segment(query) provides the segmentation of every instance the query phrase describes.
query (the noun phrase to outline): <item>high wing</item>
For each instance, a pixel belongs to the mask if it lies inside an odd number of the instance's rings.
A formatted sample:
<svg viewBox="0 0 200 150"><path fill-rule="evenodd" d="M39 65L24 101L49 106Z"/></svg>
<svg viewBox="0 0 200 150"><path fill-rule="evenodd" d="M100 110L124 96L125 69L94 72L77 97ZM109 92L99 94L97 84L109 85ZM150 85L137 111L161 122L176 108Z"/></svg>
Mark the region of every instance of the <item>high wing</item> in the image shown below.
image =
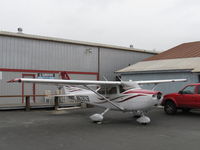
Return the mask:
<svg viewBox="0 0 200 150"><path fill-rule="evenodd" d="M156 84L160 83L175 82L183 82L188 80L186 79L176 79L160 80L156 80L138 81L103 81L85 80L71 80L53 79L41 79L23 78L18 78L14 79L7 82L18 82L35 83L53 84L60 85L58 84L69 85L125 85L129 86L133 85L133 87L138 84Z"/></svg>
<svg viewBox="0 0 200 150"><path fill-rule="evenodd" d="M185 79L180 79L162 80L158 80L140 81L101 81L83 80L71 80L53 79L40 79L22 78L18 78L8 81L9 82L18 82L35 83L49 84L62 85L82 85L88 89L92 91L97 95L101 97L114 106L123 111L124 111L124 108L123 108L119 105L111 101L102 95L100 94L96 91L89 87L91 85L106 85L110 86L117 85L121 85L125 88L129 89L130 88L140 88L139 84L154 84L170 82L182 82L187 80Z"/></svg>
<svg viewBox="0 0 200 150"><path fill-rule="evenodd" d="M167 80L148 80L144 81L146 80L142 81L122 81L122 86L123 84L124 88L128 89L132 88L136 88L140 89L140 85L143 84L154 84L156 85L160 83L164 83L175 82L184 82L188 80L186 79L169 79Z"/></svg>
<svg viewBox="0 0 200 150"><path fill-rule="evenodd" d="M54 79L40 79L24 78L16 78L18 79L14 79L7 82L19 82L34 83L39 83L50 84L54 84L58 85L56 84L71 85L119 85L123 84L119 81L102 81L86 80L70 80Z"/></svg>
<svg viewBox="0 0 200 150"><path fill-rule="evenodd" d="M169 79L167 80L154 80L140 81L134 81L138 84L154 84L163 83L176 82L184 82L188 80L186 79Z"/></svg>

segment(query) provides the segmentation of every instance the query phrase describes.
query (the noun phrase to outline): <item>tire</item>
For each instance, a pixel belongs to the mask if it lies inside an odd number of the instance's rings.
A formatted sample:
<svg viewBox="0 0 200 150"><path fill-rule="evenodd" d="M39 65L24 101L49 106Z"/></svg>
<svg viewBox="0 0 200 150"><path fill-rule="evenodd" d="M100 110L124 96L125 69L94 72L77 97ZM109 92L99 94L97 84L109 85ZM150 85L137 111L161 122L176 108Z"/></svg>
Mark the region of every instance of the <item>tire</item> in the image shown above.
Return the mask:
<svg viewBox="0 0 200 150"><path fill-rule="evenodd" d="M176 114L177 110L175 103L172 101L167 101L164 106L164 110L166 114L171 115L172 115Z"/></svg>

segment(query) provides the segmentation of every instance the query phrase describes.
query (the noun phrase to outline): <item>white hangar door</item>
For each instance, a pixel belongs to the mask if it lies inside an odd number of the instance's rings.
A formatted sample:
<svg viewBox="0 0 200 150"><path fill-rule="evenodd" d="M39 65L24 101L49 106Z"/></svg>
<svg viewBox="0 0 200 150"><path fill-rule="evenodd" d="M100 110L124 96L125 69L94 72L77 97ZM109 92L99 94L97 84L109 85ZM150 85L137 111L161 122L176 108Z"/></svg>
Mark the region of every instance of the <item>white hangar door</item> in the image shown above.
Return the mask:
<svg viewBox="0 0 200 150"><path fill-rule="evenodd" d="M30 102L34 102L35 104L35 96L36 98L35 91L36 91L35 88L35 83L22 83L22 103L26 102L25 101L25 97L28 96L30 96ZM22 78L35 78L35 74L22 74Z"/></svg>

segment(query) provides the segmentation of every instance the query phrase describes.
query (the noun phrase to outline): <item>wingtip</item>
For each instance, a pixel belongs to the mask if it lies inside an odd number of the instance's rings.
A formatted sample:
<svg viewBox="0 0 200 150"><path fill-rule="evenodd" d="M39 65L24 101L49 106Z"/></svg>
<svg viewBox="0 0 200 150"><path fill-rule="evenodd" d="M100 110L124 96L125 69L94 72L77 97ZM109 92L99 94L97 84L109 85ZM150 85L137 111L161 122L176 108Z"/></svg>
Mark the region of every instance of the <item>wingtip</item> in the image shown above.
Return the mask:
<svg viewBox="0 0 200 150"><path fill-rule="evenodd" d="M13 79L6 82L8 83L17 82L22 82L20 78L15 78L17 79Z"/></svg>

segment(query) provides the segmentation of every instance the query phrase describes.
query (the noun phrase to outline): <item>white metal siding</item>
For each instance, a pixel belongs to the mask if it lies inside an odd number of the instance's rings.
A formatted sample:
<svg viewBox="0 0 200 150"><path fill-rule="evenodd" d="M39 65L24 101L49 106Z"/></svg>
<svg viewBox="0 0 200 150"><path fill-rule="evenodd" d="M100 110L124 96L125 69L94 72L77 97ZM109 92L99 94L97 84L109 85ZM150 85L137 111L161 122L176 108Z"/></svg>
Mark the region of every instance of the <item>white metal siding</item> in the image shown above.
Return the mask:
<svg viewBox="0 0 200 150"><path fill-rule="evenodd" d="M34 40L28 39L9 37L4 37L0 36L0 60L1 68L23 69L52 70L70 70L84 72L98 72L97 64L98 59L97 48L79 45L66 44L62 43L55 42ZM90 53L86 53L86 49L91 48L92 52Z"/></svg>
<svg viewBox="0 0 200 150"><path fill-rule="evenodd" d="M13 69L41 70L56 71L96 72L100 71L100 80L104 76L110 80L115 80L115 76L114 72L129 65L137 62L155 54L132 51L125 51L123 50L97 47L65 43L53 41L49 41L23 38L7 36L0 36L0 68ZM2 71L3 80L0 80L0 95L21 95L22 91L22 87L21 84L8 84L6 81L16 78L22 77L22 73L29 74L33 74L37 75L36 71L32 73L30 72L8 72ZM36 84L36 95L41 94L43 95L45 90L49 90L55 95L56 88L55 86L43 85ZM68 74L73 79L79 79L96 80L96 74ZM0 98L0 103L6 104L10 103L12 104L21 103L21 98ZM44 98L36 98L36 102L44 100ZM55 78L59 78L57 73ZM86 49L90 49L88 53Z"/></svg>
<svg viewBox="0 0 200 150"><path fill-rule="evenodd" d="M2 79L4 80L0 80L0 95L18 95L18 96L22 95L22 84L20 83L8 83L6 82L12 79L22 77L22 74L33 74L37 77L37 73L23 72L2 72ZM57 94L56 92L58 89L56 85L52 85L36 84L35 87L35 94L38 95L43 95L45 94L45 90L51 91L51 94ZM20 97L9 98L11 97L7 98L0 98L0 104L22 104L22 98ZM71 79L75 79L96 80L96 75L89 75L69 74L69 75ZM32 95L33 93L32 88L32 84L30 83L25 83L24 95ZM36 97L36 103L44 103L44 97ZM55 74L55 78L59 79L59 74ZM32 101L32 96L31 99Z"/></svg>
<svg viewBox="0 0 200 150"><path fill-rule="evenodd" d="M113 49L101 48L100 51L100 76L102 80L104 75L107 79L111 80L115 80L115 75L112 73L118 70L133 64L153 55L154 54L144 53L135 52L125 51L117 51Z"/></svg>

